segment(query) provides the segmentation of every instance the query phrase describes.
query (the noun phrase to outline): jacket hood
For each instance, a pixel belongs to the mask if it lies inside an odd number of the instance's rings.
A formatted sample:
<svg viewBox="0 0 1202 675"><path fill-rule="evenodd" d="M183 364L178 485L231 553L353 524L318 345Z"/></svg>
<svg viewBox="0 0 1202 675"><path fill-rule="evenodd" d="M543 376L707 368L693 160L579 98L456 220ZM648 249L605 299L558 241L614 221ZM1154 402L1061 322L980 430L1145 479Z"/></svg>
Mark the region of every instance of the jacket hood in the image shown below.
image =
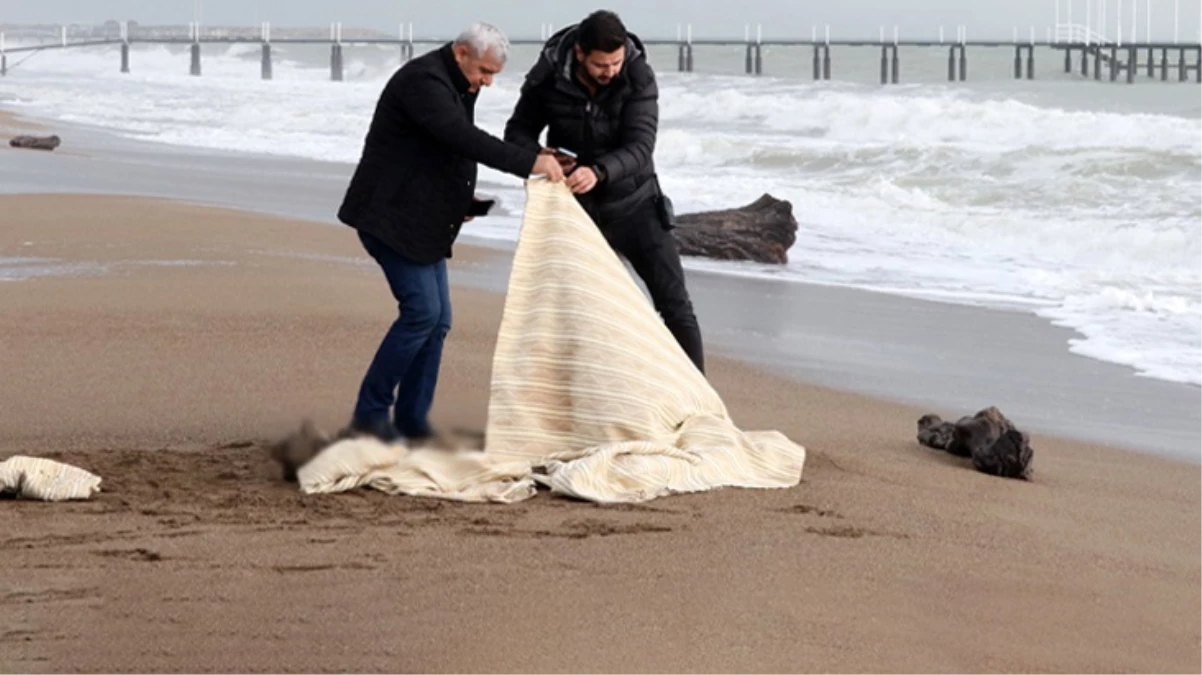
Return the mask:
<svg viewBox="0 0 1202 675"><path fill-rule="evenodd" d="M545 44L540 58L560 77L568 81L572 80L573 49L576 44L580 25L576 24L561 29L550 37ZM645 47L638 36L628 31L626 43L626 54L622 72L622 76L626 74L632 63L645 58Z"/></svg>

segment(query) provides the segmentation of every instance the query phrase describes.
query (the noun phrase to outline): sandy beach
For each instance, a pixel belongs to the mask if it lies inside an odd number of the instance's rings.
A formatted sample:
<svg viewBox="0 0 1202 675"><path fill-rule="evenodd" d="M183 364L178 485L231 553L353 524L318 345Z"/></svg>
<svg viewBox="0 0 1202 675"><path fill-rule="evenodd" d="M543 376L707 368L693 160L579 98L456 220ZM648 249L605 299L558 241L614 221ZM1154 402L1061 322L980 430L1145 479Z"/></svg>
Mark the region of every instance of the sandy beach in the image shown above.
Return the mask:
<svg viewBox="0 0 1202 675"><path fill-rule="evenodd" d="M915 420L926 410L812 386L714 356L709 375L741 427L782 431L811 450L802 485L781 491L728 490L667 498L639 507L606 507L547 497L512 506L475 506L362 492L308 498L280 480L263 447L308 416L327 429L346 422L359 378L395 308L386 286L349 229L168 201L114 196L0 196L0 256L40 258L74 273L0 283L0 374L0 459L18 453L58 458L102 475L104 491L90 502L51 504L6 500L0 571L0 672L649 671L1199 672L1200 668L1200 469L1190 464L1033 434L1035 473L1032 483L992 478L915 443ZM484 429L491 352L503 296L455 286L455 318L433 416L442 428ZM460 246L452 263L452 280L503 253Z"/></svg>

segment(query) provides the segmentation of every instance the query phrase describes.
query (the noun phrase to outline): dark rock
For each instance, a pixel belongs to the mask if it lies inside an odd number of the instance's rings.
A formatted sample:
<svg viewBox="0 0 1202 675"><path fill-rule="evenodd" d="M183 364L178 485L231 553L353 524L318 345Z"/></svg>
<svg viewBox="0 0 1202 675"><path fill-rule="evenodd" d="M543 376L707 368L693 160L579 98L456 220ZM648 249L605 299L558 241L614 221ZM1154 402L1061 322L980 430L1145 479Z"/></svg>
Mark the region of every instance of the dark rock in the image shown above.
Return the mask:
<svg viewBox="0 0 1202 675"><path fill-rule="evenodd" d="M918 422L918 441L922 445L947 452L955 456L971 458L973 467L980 472L997 476L1029 480L1032 472L1033 451L1027 434L1017 429L1009 419L997 408L992 406L981 410L972 416L963 417L954 424L942 420L938 415L928 414L921 417Z"/></svg>
<svg viewBox="0 0 1202 675"><path fill-rule="evenodd" d="M918 421L918 441L925 446L941 450L948 450L952 444L954 436L954 425L950 422L943 421L938 415L928 414L921 417Z"/></svg>
<svg viewBox="0 0 1202 675"><path fill-rule="evenodd" d="M990 447L1006 432L1014 428L1010 421L995 407L991 407L978 411L973 417L964 417L957 421L954 427L954 438L951 446L948 451L958 456L970 457L986 448Z"/></svg>
<svg viewBox="0 0 1202 675"><path fill-rule="evenodd" d="M677 227L672 230L682 255L697 256L721 260L733 260L780 264L788 263L787 251L796 241L797 222L793 215L791 203L765 194L751 204L733 209L682 214L676 216Z"/></svg>
<svg viewBox="0 0 1202 675"><path fill-rule="evenodd" d="M989 447L972 455L972 463L975 469L983 473L1003 477L1029 480L1031 476L1033 453L1027 434L1015 429L1010 429Z"/></svg>
<svg viewBox="0 0 1202 675"><path fill-rule="evenodd" d="M12 147L20 148L46 150L51 151L57 148L61 143L60 137L56 135L44 136L20 135L11 139L9 143Z"/></svg>

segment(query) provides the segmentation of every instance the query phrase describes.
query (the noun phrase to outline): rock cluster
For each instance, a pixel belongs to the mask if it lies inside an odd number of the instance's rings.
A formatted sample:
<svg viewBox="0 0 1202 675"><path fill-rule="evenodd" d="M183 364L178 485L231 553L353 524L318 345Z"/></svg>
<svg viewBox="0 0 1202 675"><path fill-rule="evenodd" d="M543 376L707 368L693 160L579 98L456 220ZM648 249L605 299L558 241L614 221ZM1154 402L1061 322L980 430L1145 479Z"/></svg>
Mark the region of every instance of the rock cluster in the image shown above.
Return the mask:
<svg viewBox="0 0 1202 675"><path fill-rule="evenodd" d="M918 421L917 441L921 444L931 448L945 451L956 456L970 458L974 469L990 475L1027 480L1031 479L1033 454L1028 435L1016 428L1013 424L998 408L992 406L978 411L975 415L962 417L955 423L945 421L935 414L923 415Z"/></svg>

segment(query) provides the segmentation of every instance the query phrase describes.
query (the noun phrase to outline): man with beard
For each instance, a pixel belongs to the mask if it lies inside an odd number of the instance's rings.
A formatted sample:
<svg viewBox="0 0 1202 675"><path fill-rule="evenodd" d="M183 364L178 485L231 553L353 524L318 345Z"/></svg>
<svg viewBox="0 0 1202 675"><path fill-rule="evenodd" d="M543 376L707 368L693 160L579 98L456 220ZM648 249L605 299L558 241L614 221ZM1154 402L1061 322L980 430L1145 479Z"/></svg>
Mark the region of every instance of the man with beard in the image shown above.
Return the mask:
<svg viewBox="0 0 1202 675"><path fill-rule="evenodd" d="M601 9L577 25L561 29L546 42L535 66L528 72L517 103L505 129L504 140L529 149L558 156L567 173L566 182L614 250L626 258L647 287L655 307L681 347L702 373L704 369L701 334L686 286L678 248L669 230L673 227L671 205L660 189L653 161L658 122L658 87L641 40L627 31L617 14ZM541 146L538 138L546 128L548 149Z"/></svg>

